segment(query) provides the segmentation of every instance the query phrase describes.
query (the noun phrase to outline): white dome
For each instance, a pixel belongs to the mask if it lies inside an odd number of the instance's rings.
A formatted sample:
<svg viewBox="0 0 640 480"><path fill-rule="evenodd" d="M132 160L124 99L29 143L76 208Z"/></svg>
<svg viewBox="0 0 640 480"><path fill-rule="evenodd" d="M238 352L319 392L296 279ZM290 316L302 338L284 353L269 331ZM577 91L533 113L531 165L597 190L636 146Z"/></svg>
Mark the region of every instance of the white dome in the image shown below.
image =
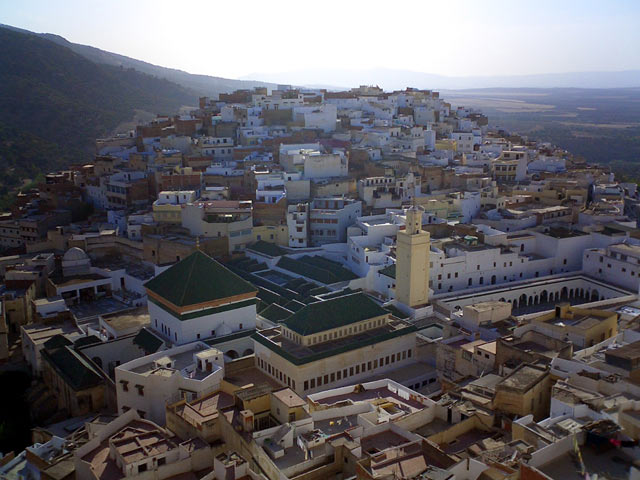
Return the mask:
<svg viewBox="0 0 640 480"><path fill-rule="evenodd" d="M87 254L81 248L77 247L72 247L65 253L63 257L63 261L72 261L87 260L88 258Z"/></svg>
<svg viewBox="0 0 640 480"><path fill-rule="evenodd" d="M234 332L233 331L233 330L223 322L215 329L216 335L217 336L221 336L228 335Z"/></svg>

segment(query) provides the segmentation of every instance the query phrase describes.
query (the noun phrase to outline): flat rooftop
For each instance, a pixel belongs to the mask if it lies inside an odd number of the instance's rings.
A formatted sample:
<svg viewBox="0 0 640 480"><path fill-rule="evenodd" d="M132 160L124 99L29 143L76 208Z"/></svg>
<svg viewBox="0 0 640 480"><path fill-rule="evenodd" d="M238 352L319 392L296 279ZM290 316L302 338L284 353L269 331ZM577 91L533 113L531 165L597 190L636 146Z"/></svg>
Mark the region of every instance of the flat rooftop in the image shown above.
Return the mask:
<svg viewBox="0 0 640 480"><path fill-rule="evenodd" d="M219 410L233 407L234 401L232 396L222 391L212 393L197 399L191 402L187 402L180 405L174 410L176 414L192 425L197 426L218 418Z"/></svg>
<svg viewBox="0 0 640 480"><path fill-rule="evenodd" d="M385 400L396 405L407 413L413 413L424 409L425 405L413 399L404 399L394 392L385 387L357 391L355 389L348 393L323 398L316 401L320 404L330 406L345 402L351 402L355 403L362 402L372 403L372 400L380 401Z"/></svg>
<svg viewBox="0 0 640 480"><path fill-rule="evenodd" d="M131 309L131 306L111 297L106 297L90 302L85 302L68 307L79 322L88 321L95 318L113 313Z"/></svg>
<svg viewBox="0 0 640 480"><path fill-rule="evenodd" d="M76 285L81 285L87 283L91 283L97 281L106 281L111 282L111 278L97 274L85 274L83 275L76 275L64 277L49 277L50 281L58 288L62 288L71 286Z"/></svg>
<svg viewBox="0 0 640 480"><path fill-rule="evenodd" d="M264 384L268 385L274 389L283 387L276 380L261 371L257 367L253 366L248 368L237 371L232 374L225 374L224 380L240 388L248 388L253 386L264 385Z"/></svg>
<svg viewBox="0 0 640 480"><path fill-rule="evenodd" d="M568 326L583 330L587 330L597 325L606 319L602 317L598 317L591 315L579 315L572 318L565 318L555 317L543 323L546 323L561 327Z"/></svg>
<svg viewBox="0 0 640 480"><path fill-rule="evenodd" d="M221 367L214 365L214 370L210 371L206 371L196 368L196 364L193 358L195 354L203 350L195 349L180 353L168 355L164 357L153 360L133 368L129 371L145 376L155 375L168 377L173 375L177 372L186 378L201 380L209 376L218 371ZM173 367L167 367L157 366L156 362L160 361L165 358L173 360Z"/></svg>
<svg viewBox="0 0 640 480"><path fill-rule="evenodd" d="M391 430L386 430L379 433L362 438L361 443L362 451L372 455L374 455L388 448L399 446L412 442L403 436L398 434Z"/></svg>
<svg viewBox="0 0 640 480"><path fill-rule="evenodd" d="M628 456L619 449L614 449L604 452L596 451L588 447L582 447L581 451L586 470L589 475L598 474L598 476L612 480L616 479L625 480L629 478L630 467L634 459ZM580 474L580 469L576 465L571 452L569 452L544 465L537 467L540 471L554 479L571 480L584 480L584 476Z"/></svg>
<svg viewBox="0 0 640 480"><path fill-rule="evenodd" d="M146 307L140 307L135 309L119 313L109 314L102 317L103 321L116 330L126 330L132 328L142 328L150 323L150 316Z"/></svg>
<svg viewBox="0 0 640 480"><path fill-rule="evenodd" d="M26 325L22 327L27 335L36 345L44 344L49 339L56 335L66 335L73 334L82 335L82 332L71 323L56 324L54 325L34 324Z"/></svg>
<svg viewBox="0 0 640 480"><path fill-rule="evenodd" d="M549 372L546 369L532 365L524 364L502 380L502 381L497 384L497 388L501 386L508 388L522 391L526 391L540 379Z"/></svg>

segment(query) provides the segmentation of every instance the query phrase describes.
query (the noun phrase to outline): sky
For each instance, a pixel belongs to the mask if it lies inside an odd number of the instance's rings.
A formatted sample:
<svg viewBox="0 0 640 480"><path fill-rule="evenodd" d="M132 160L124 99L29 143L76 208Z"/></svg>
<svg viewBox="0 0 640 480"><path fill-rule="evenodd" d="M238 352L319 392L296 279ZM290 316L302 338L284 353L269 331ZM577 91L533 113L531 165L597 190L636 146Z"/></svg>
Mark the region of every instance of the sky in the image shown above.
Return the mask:
<svg viewBox="0 0 640 480"><path fill-rule="evenodd" d="M513 75L591 71L640 70L640 1L634 0L538 0L532 1L472 0L420 1L386 0L324 0L320 2L267 0L211 0L207 1L121 0L98 1L86 0L0 0L0 22L33 31L59 34L72 42L89 45L159 65L195 73L234 78L259 78L260 73L272 74L310 69L354 69L389 68L452 76Z"/></svg>

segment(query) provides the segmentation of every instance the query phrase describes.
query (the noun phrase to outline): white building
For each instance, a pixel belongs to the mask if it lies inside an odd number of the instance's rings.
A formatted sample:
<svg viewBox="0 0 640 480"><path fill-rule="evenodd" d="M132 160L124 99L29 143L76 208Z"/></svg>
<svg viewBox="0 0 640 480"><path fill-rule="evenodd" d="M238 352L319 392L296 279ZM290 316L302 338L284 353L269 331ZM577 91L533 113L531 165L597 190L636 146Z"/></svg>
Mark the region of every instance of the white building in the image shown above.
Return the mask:
<svg viewBox="0 0 640 480"><path fill-rule="evenodd" d="M195 342L136 359L119 366L115 370L118 413L122 414L131 409L136 410L141 417L147 418L161 425L165 423L165 406L168 402L172 403L183 398L190 400L219 389L224 373L224 360L222 352L202 342Z"/></svg>
<svg viewBox="0 0 640 480"><path fill-rule="evenodd" d="M583 268L584 272L594 277L625 288L634 292L638 292L640 285L640 246L627 244L615 244L604 248L594 248L585 250L583 256Z"/></svg>
<svg viewBox="0 0 640 480"><path fill-rule="evenodd" d="M287 213L287 225L289 238L288 243L289 247L306 248L309 243L309 207L308 203L301 203L296 205L289 205Z"/></svg>
<svg viewBox="0 0 640 480"><path fill-rule="evenodd" d="M404 203L411 202L414 197L420 196L421 186L421 177L410 172L401 177L392 176L370 177L358 180L358 197L368 206L374 208L398 208Z"/></svg>
<svg viewBox="0 0 640 480"><path fill-rule="evenodd" d="M206 338L223 336L255 328L256 316L256 298L257 290L250 284L199 250L172 266L145 284L149 301L148 306L152 329L173 343L180 345Z"/></svg>

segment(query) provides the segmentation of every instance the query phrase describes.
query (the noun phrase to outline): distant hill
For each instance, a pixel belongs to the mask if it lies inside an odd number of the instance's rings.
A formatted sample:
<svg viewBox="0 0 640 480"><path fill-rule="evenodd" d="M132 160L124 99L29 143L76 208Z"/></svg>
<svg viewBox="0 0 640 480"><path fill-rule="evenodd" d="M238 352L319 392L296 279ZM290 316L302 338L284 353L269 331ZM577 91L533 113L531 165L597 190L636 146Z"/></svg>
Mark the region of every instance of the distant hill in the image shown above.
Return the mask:
<svg viewBox="0 0 640 480"><path fill-rule="evenodd" d="M271 88L277 86L271 83L253 80L237 80L205 75L191 74L181 70L163 67L93 47L70 42L61 36L49 33L36 33L10 26L0 24L4 27L12 30L39 36L72 50L76 53L95 63L127 68L133 68L140 72L169 80L194 91L199 96L212 96L222 93L228 93L240 89L252 89L256 87L266 87Z"/></svg>
<svg viewBox="0 0 640 480"><path fill-rule="evenodd" d="M383 68L359 69L332 69L324 68L299 70L279 73L256 73L243 77L246 79L259 78L266 81L299 85L334 85L329 89L339 89L355 87L361 85L378 85L387 90L397 90L411 87L440 90L445 89L508 88L619 88L640 87L640 70L635 70L612 72L578 72L530 75L492 76L448 76L407 70Z"/></svg>
<svg viewBox="0 0 640 480"><path fill-rule="evenodd" d="M95 63L69 49L47 39L5 28L0 28L0 134L0 194L5 194L26 178L34 178L38 173L77 162L90 160L94 152L95 138L109 134L121 123L133 119L135 111L172 114L185 105L197 105L197 93L167 80L154 77L131 69Z"/></svg>

